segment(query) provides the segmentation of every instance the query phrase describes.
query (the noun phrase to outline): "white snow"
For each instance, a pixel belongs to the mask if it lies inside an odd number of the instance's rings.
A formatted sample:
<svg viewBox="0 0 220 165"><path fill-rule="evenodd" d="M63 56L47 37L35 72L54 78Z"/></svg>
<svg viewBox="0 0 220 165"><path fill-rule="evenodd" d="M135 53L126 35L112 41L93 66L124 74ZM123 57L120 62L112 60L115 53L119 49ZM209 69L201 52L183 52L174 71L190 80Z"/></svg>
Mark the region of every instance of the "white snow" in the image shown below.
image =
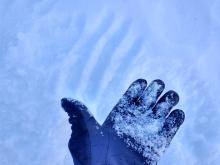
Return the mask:
<svg viewBox="0 0 220 165"><path fill-rule="evenodd" d="M124 1L120 0L106 1L95 0L91 1L77 0L73 1L67 0L44 0L40 1L28 0L0 0L0 41L0 93L1 97L0 102L0 165L7 165L15 164L20 165L29 164L33 165L72 164L72 159L67 147L68 139L71 134L67 116L60 107L60 98L69 97L82 101L92 112L101 124L132 81L138 78L145 78L149 82L155 79L161 79L165 82L167 90L171 89L176 90L180 97L180 102L177 107L184 110L186 114L186 120L159 163L161 165L183 165L187 164L218 165L220 161L219 129L220 117L219 109L220 105L219 93L220 75L219 63L220 41L220 21L219 12L220 4L218 0L205 1L197 0L193 1L189 0L180 1L176 0L158 1ZM78 74L79 69L83 73L92 73L100 54L104 50L108 51L107 64L101 65L99 70L93 75ZM126 20L132 21L124 38L119 36L112 37ZM97 92L97 80L92 81L86 77L100 75L99 83L104 85L102 91ZM77 65L79 57L88 64L82 69ZM77 77L82 84L78 84L77 90L72 78ZM93 88L93 92L84 91L80 86ZM118 48L114 49L111 44L116 44ZM115 43L116 39L122 41Z"/></svg>
<svg viewBox="0 0 220 165"><path fill-rule="evenodd" d="M153 160L158 160L161 155L165 150L165 146L167 146L167 140L161 136L158 133L162 127L163 123L163 119L156 119L152 118L150 114L153 110L148 108L148 104L136 105L135 104L131 105L127 102L129 102L128 98L125 96L118 102L120 102L115 111L113 115L113 119L112 119L114 123L113 127L116 131L119 136L126 139L125 142L137 151L141 153L144 157L149 158ZM155 100L156 96L156 91L158 91L160 86L156 82L155 85L151 85L149 89L148 87L147 93L150 93L143 99ZM140 88L139 85L133 85L129 90L134 92L129 92L129 96L134 98L137 94L138 89ZM130 138L132 138L136 143L131 142ZM129 113L126 112L129 111Z"/></svg>

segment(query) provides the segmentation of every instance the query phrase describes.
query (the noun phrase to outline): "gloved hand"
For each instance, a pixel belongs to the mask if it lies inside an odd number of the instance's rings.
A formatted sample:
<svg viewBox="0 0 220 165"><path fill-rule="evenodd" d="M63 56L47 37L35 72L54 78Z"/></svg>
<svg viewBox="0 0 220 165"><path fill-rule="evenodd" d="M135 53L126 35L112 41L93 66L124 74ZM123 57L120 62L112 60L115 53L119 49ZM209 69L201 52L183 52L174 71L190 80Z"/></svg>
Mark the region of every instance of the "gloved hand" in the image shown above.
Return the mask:
<svg viewBox="0 0 220 165"><path fill-rule="evenodd" d="M142 164L152 165L157 163L161 155L169 145L175 134L184 120L184 112L181 110L175 110L171 111L172 107L178 103L179 99L178 94L173 91L169 91L162 96L158 101L158 99L165 87L164 83L160 80L154 80L148 87L145 79L139 79L132 83L126 92L113 109L103 124L99 125L94 118L89 112L86 106L76 100L64 98L61 101L62 106L69 116L69 121L72 125L72 132L69 144L69 148L75 165L144 165Z"/></svg>

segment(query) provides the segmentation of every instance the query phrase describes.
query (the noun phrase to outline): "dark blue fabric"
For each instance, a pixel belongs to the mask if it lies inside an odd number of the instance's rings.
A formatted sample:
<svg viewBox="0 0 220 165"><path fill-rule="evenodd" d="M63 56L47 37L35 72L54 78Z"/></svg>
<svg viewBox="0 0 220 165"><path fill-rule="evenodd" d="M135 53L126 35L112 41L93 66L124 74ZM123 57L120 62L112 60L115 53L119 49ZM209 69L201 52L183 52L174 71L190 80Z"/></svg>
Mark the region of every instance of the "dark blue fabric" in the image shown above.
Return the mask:
<svg viewBox="0 0 220 165"><path fill-rule="evenodd" d="M62 106L69 116L69 121L71 125L72 132L69 144L69 148L75 165L141 165L145 164L150 165L157 164L158 161L165 148L167 148L175 134L184 120L184 112L180 110L175 110L171 111L172 107L178 103L179 98L177 93L173 91L166 92L158 101L159 97L163 91L165 86L161 80L154 80L148 87L145 79L139 79L133 82L118 103L113 109L103 124L104 125L99 125L94 118L89 112L86 106L80 102L76 100L64 98L61 101ZM126 118L138 118L146 113L148 113L145 122L150 124L149 120L158 120L162 123L161 127L156 134L148 135L144 136L145 139L138 140L139 138L130 133L129 130L123 131L122 125L117 118L126 120L126 125L131 126L131 124L135 125L135 123L129 123L131 121ZM150 145L143 144L141 143L148 141ZM139 113L132 113L135 111L133 110L141 112ZM122 135L119 131L123 132ZM145 127L143 124L143 130ZM160 106L165 105L167 106Z"/></svg>

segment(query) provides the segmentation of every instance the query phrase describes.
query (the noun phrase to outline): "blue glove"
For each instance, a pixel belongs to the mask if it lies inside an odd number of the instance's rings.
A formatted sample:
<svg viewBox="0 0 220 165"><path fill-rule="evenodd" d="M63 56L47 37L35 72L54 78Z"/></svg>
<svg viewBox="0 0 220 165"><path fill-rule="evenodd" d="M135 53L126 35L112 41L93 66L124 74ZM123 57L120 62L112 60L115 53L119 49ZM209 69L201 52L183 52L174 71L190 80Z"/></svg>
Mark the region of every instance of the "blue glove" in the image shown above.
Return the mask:
<svg viewBox="0 0 220 165"><path fill-rule="evenodd" d="M171 111L172 107L178 103L179 99L178 94L173 91L169 91L159 98L165 87L164 83L160 80L155 80L148 85L145 79L138 79L130 85L128 89L110 113L104 123L101 126L90 113L85 105L76 100L64 98L61 101L62 106L69 116L69 121L72 126L72 133L69 142L69 148L75 165L141 165L145 164L150 165L156 164L162 154L169 145L172 139L183 122L184 120L184 112L181 110L175 110Z"/></svg>

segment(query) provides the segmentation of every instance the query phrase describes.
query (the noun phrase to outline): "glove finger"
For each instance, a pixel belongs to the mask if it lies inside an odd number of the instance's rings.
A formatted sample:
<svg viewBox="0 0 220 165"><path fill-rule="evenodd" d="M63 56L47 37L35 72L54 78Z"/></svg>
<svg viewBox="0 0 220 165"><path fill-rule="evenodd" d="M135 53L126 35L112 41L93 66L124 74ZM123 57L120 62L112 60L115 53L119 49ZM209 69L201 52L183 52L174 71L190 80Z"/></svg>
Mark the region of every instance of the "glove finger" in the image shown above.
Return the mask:
<svg viewBox="0 0 220 165"><path fill-rule="evenodd" d="M179 98L178 94L174 91L169 91L163 95L156 104L153 109L153 117L158 118L165 118L169 113L173 106L174 106L179 102Z"/></svg>
<svg viewBox="0 0 220 165"><path fill-rule="evenodd" d="M132 83L127 90L120 101L119 100L119 104L124 104L125 100L126 102L127 100L128 104L138 104L138 100L141 96L144 90L147 86L147 81L143 79L138 79Z"/></svg>
<svg viewBox="0 0 220 165"><path fill-rule="evenodd" d="M167 145L169 145L174 136L184 121L185 117L185 115L183 111L178 109L177 110L173 110L165 120L164 124L160 133L164 138L165 136L166 142L167 140Z"/></svg>
<svg viewBox="0 0 220 165"><path fill-rule="evenodd" d="M144 106L144 109L147 110L151 108L155 105L158 98L161 94L163 91L165 87L165 85L163 81L158 79L153 81L152 81L149 86L145 89L141 97L142 101L142 106Z"/></svg>
<svg viewBox="0 0 220 165"><path fill-rule="evenodd" d="M140 104L139 101L139 99L142 94L144 90L147 86L147 81L143 79L139 79L135 81L134 81L129 87L123 96L116 105L108 116L103 125L104 126L109 126L113 124L112 121L113 121L116 114L117 114L123 117L123 116L127 116L128 113L133 113L129 111L129 107L132 105L136 104Z"/></svg>
<svg viewBox="0 0 220 165"><path fill-rule="evenodd" d="M62 100L61 98L61 105L65 111L66 112L67 112L69 116L73 116L75 118L81 118L85 120L86 122L89 118L93 117L92 116L89 112L86 106L80 102L76 100L67 98L63 98Z"/></svg>
<svg viewBox="0 0 220 165"><path fill-rule="evenodd" d="M94 118L90 113L85 105L78 101L73 99L72 99L65 98L61 99L61 105L65 111L68 115L69 117L69 121L71 125L72 123L72 129L74 134L77 135L84 132L89 130L96 126L98 126L98 124Z"/></svg>

